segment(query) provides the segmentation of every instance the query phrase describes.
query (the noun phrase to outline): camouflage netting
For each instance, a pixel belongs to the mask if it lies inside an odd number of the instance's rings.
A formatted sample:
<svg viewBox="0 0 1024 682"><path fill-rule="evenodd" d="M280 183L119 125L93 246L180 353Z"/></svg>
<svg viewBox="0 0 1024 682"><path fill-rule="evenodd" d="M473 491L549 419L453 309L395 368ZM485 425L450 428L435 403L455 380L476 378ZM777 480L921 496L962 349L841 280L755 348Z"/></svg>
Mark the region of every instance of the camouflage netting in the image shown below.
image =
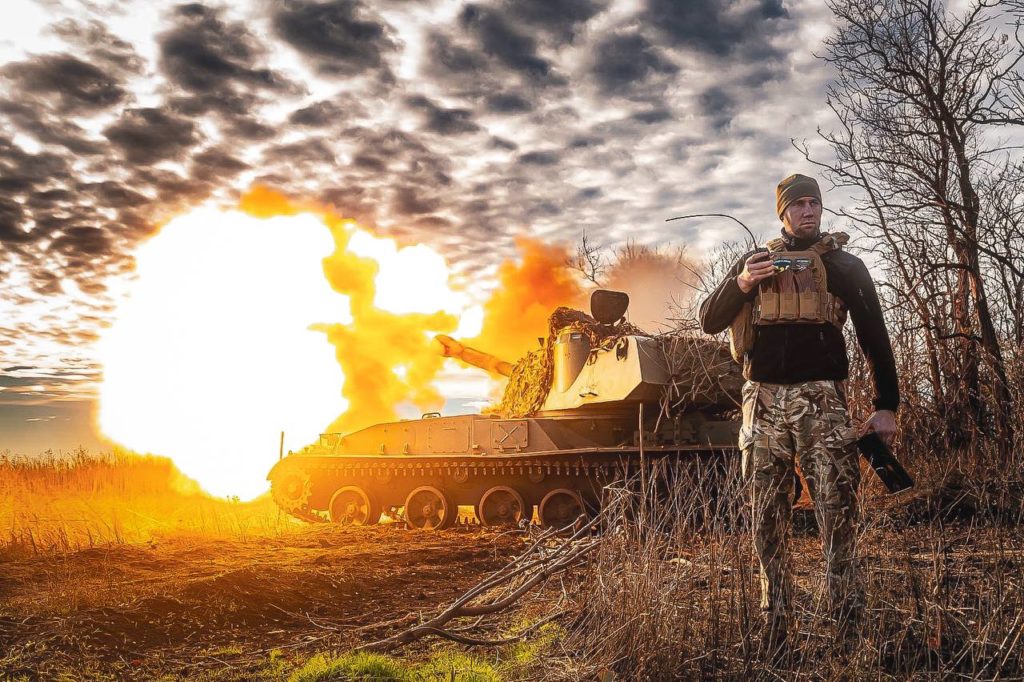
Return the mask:
<svg viewBox="0 0 1024 682"><path fill-rule="evenodd" d="M673 335L657 336L666 354L666 363L674 379L666 395L671 409L716 406L731 408L738 406L743 379L738 366L732 361L727 345L712 339ZM601 324L584 312L561 306L550 315L548 334L541 348L531 352L515 363L501 401L495 412L506 418L519 418L533 414L541 409L550 391L553 380L553 351L558 332L567 329L581 332L588 337L592 348L613 345L616 340L627 335L649 335L626 321L612 328Z"/></svg>

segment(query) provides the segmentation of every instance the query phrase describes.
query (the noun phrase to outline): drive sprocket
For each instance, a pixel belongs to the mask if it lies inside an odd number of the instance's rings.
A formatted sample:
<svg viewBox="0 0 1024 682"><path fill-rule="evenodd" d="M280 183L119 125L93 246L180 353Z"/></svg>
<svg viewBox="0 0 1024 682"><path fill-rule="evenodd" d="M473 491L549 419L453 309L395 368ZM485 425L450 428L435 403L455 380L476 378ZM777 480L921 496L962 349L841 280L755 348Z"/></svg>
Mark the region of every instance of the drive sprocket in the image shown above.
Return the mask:
<svg viewBox="0 0 1024 682"><path fill-rule="evenodd" d="M282 510L294 514L298 514L307 510L312 491L312 481L310 475L304 469L294 468L275 477L271 482L271 490L274 501Z"/></svg>

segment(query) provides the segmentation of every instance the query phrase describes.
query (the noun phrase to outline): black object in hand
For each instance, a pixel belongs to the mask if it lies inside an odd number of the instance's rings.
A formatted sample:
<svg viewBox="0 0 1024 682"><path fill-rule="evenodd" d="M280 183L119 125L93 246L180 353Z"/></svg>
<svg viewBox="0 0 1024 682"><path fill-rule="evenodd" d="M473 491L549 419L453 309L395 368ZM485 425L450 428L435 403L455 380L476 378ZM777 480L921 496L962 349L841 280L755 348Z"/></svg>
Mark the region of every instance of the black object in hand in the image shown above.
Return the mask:
<svg viewBox="0 0 1024 682"><path fill-rule="evenodd" d="M882 481L890 493L895 493L914 487L913 479L896 459L888 447L876 432L870 432L856 441L861 453L868 461L872 468Z"/></svg>

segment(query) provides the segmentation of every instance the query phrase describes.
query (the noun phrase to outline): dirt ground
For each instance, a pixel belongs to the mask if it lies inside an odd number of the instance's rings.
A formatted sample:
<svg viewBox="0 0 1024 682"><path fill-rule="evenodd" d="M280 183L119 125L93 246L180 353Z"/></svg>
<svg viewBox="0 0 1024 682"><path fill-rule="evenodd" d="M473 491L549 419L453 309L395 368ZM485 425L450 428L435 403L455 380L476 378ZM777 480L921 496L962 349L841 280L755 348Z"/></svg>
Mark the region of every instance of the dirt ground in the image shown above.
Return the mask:
<svg viewBox="0 0 1024 682"><path fill-rule="evenodd" d="M394 526L360 529L325 526L309 527L276 537L239 540L177 537L143 545L125 545L0 562L0 678L52 679L65 674L72 679L143 679L205 676L244 679L256 676L269 658L281 660L378 639L411 623L419 612L449 602L522 549L522 541L512 536L483 532L473 527L441 533L417 532Z"/></svg>

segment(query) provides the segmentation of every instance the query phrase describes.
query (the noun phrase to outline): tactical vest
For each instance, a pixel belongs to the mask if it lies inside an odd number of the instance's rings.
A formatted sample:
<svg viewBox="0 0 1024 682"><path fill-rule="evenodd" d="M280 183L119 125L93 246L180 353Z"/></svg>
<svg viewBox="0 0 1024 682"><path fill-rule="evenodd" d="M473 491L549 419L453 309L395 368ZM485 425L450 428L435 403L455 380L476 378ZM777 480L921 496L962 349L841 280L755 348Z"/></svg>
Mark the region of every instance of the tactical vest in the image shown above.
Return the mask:
<svg viewBox="0 0 1024 682"><path fill-rule="evenodd" d="M787 252L785 241L781 238L772 239L767 245L773 261L784 268L776 272L774 276L761 281L753 302L744 303L729 329L730 349L735 361L741 363L754 344L755 327L779 324L832 324L841 330L846 320L848 310L842 300L827 291L827 271L821 258L824 253L842 248L849 240L848 234L840 233L822 235L821 239L804 250Z"/></svg>

